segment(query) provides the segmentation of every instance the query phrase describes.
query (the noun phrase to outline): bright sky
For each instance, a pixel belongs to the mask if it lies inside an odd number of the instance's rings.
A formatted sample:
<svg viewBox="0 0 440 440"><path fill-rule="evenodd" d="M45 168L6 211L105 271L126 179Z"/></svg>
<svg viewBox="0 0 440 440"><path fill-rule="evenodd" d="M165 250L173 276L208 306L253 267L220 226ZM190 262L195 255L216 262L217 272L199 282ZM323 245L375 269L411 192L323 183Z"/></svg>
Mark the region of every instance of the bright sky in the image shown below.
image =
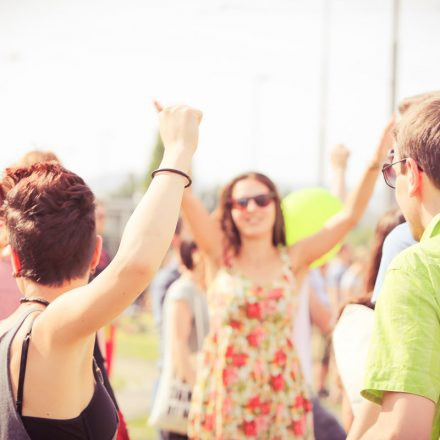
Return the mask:
<svg viewBox="0 0 440 440"><path fill-rule="evenodd" d="M323 54L329 63L325 149L340 141L352 149L348 182L354 182L375 144L389 113L391 42L391 0L56 0L0 0L0 165L2 169L31 148L53 149L65 165L84 177L97 189L109 186L116 177L130 172L141 173L147 167L156 129L156 118L151 103L154 98L168 104L184 102L201 108L204 112L199 150L195 162L195 176L199 185L220 184L239 172L253 168L268 173L277 182L291 187L316 184L318 177L319 126L321 110L321 78ZM440 68L440 3L434 0L401 0L400 53L398 67L398 98L439 88ZM323 35L325 3L328 8L328 33Z"/></svg>

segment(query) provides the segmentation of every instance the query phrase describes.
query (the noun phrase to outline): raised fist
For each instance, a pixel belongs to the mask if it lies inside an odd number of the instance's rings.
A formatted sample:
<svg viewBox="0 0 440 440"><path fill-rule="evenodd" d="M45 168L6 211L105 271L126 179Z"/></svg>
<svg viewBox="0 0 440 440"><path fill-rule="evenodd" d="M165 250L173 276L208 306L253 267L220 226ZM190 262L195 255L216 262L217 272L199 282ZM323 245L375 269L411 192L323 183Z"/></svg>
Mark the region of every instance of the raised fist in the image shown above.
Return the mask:
<svg viewBox="0 0 440 440"><path fill-rule="evenodd" d="M331 150L330 155L331 163L333 168L346 168L348 159L350 155L350 151L343 145L342 144L338 144Z"/></svg>
<svg viewBox="0 0 440 440"><path fill-rule="evenodd" d="M162 108L156 101L155 106L159 113L159 128L161 137L164 145L165 151L169 152L175 150L180 152L184 151L193 154L197 148L198 140L199 125L202 118L202 112L188 106L182 105Z"/></svg>

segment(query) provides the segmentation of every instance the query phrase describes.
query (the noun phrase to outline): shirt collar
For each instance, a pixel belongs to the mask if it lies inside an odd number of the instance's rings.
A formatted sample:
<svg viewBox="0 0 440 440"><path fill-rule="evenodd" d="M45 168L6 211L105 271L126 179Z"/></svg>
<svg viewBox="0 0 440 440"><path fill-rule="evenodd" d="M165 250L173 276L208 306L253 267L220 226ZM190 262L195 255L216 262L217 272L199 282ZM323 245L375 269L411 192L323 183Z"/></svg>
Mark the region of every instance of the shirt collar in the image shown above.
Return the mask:
<svg viewBox="0 0 440 440"><path fill-rule="evenodd" d="M425 229L425 230L421 238L421 242L430 238L440 235L440 213L433 217Z"/></svg>

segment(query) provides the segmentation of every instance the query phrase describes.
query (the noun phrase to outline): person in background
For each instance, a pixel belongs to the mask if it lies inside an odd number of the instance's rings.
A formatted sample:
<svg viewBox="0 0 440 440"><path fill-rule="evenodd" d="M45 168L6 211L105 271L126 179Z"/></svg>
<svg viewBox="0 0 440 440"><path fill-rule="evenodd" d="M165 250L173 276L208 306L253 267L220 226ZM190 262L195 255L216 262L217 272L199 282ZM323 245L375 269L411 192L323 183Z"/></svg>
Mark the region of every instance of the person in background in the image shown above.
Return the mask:
<svg viewBox="0 0 440 440"><path fill-rule="evenodd" d="M155 324L159 338L159 349L160 353L159 360L159 370L161 367L161 362L163 355L163 308L167 292L172 283L176 281L181 275L179 266L180 256L180 250L182 227L182 219L179 217L170 246L171 255L168 261L157 273L148 289L149 294L151 298L153 313Z"/></svg>
<svg viewBox="0 0 440 440"><path fill-rule="evenodd" d="M293 338L301 364L302 370L306 384L312 395L314 436L316 440L340 440L345 439L345 433L338 421L330 412L325 409L313 392L312 338L312 324L318 328L321 334L325 336L330 334L331 330L331 314L330 305L325 290L325 282L320 273L320 268L311 271L307 281L303 286L300 294L298 310L294 320Z"/></svg>
<svg viewBox="0 0 440 440"><path fill-rule="evenodd" d="M14 164L14 167L28 167L36 163L54 161L61 164L61 163L57 155L53 152L49 150L41 150L38 149L29 151L22 156L18 162Z"/></svg>
<svg viewBox="0 0 440 440"><path fill-rule="evenodd" d="M330 328L331 321L334 317L335 301L339 297L339 293L332 292L330 289L330 277L336 277L341 270L346 271L340 263L340 259L336 258L334 261L330 261L329 263L311 271L309 277L310 288L320 299L322 304L326 305L330 314L329 320L326 327ZM330 151L331 179L331 193L344 202L347 194L346 185L346 177L348 161L351 151L342 144L338 144ZM324 339L323 353L322 355L318 377L317 393L319 398L324 398L329 396L329 392L326 385L329 373L332 350L331 346L330 329L326 330L321 328L321 335ZM341 427L339 436L343 435L343 431ZM342 279L343 272L339 275Z"/></svg>
<svg viewBox="0 0 440 440"><path fill-rule="evenodd" d="M372 308L372 293L376 280L382 256L382 245L393 229L404 221L403 215L399 209L392 209L384 214L377 224L371 244L369 256L364 274L364 287L362 295L350 297L341 308L338 321L333 332L333 341L336 364L342 384L342 419L344 428L348 433L353 420L353 415L357 412L362 400L360 393L368 344L368 339L371 333L371 316L364 307Z"/></svg>
<svg viewBox="0 0 440 440"><path fill-rule="evenodd" d="M96 235L94 195L82 179L55 162L38 163L26 168L8 169L0 187L1 214L9 233L13 265L18 285L24 296L18 309L0 324L0 438L18 440L47 438L80 439L110 439L115 437L119 423L116 410L102 383L99 371L93 361L93 351L96 331L119 315L144 289L158 269L170 243L179 212L183 190L191 181L187 174L198 142L198 127L202 116L199 111L183 106L164 109L160 114L160 130L165 150L160 169L155 171L153 181L126 225L117 254L110 265L89 284L90 274L99 262L101 239Z"/></svg>
<svg viewBox="0 0 440 440"><path fill-rule="evenodd" d="M184 216L199 247L207 257L210 279L208 291L211 318L210 332L204 344L203 363L198 370L190 415L189 437L195 439L260 437L313 438L311 411L312 407L295 348L291 340L291 327L298 305L299 290L310 264L338 243L357 222L364 211L388 148L393 123L390 123L356 190L348 197L343 211L328 222L320 232L289 247L285 246L284 226L277 191L272 181L260 173L245 173L232 180L224 189L220 203L220 223L211 217L200 202L190 193L186 194L183 203Z"/></svg>
<svg viewBox="0 0 440 440"><path fill-rule="evenodd" d="M395 227L386 237L382 247L380 263L378 270L377 277L374 284L373 294L371 299L371 303L375 304L379 296L384 280L387 269L394 257L407 248L417 243L417 242L413 237L408 223L404 221Z"/></svg>
<svg viewBox="0 0 440 440"><path fill-rule="evenodd" d="M0 220L0 320L8 316L18 308L21 295L16 282L13 276L13 268L11 262L11 257L8 234L4 222ZM27 167L37 162L55 161L60 163L58 158L52 151L32 150L23 155L14 165L17 167Z"/></svg>
<svg viewBox="0 0 440 440"><path fill-rule="evenodd" d="M19 302L21 295L14 278L12 275L13 271L11 260L9 242L7 231L3 221L0 221L0 320L4 319L16 310L20 303Z"/></svg>
<svg viewBox="0 0 440 440"><path fill-rule="evenodd" d="M113 402L118 413L119 423L116 440L129 440L129 435L128 430L124 416L120 408L110 381L110 377L112 370L116 327L113 321L97 332L93 353L95 361L101 372L103 378L103 382L106 389ZM103 236L101 254L98 263L95 269L91 274L90 278L90 282L98 276L111 262L111 258L104 241L104 236L106 221L106 208L103 201L97 200L95 204L95 222L97 235Z"/></svg>
<svg viewBox="0 0 440 440"><path fill-rule="evenodd" d="M164 325L165 341L171 351L171 358L175 373L179 379L193 387L195 383L196 373L196 354L201 351L203 341L209 330L209 322L208 309L205 294L205 275L203 258L194 241L182 241L180 245L180 271L181 275L169 288L167 292L164 307ZM171 432L162 432L162 438L169 440L179 440L189 438L185 435Z"/></svg>
<svg viewBox="0 0 440 440"><path fill-rule="evenodd" d="M376 308L373 334L367 358L365 379L362 394L366 399L354 421L348 438L352 440L359 439L438 439L440 435L440 210L440 94L438 93L410 107L403 115L396 128L394 154L393 161L382 168L386 183L395 189L396 199L410 227L413 237L421 242L408 248L395 257L388 268Z"/></svg>
<svg viewBox="0 0 440 440"><path fill-rule="evenodd" d="M96 203L95 213L96 221L96 229L98 234L104 237L105 227L106 227L107 215L105 203L101 200L97 200ZM111 262L111 257L106 244L103 237L103 244L100 259L94 273L92 274L91 279L92 280L98 276Z"/></svg>
<svg viewBox="0 0 440 440"><path fill-rule="evenodd" d="M176 281L181 275L179 266L180 256L180 248L182 228L183 223L180 217L177 222L169 251L169 259L158 272L152 281L148 289L149 294L151 299L153 315L156 329L159 341L158 345L159 349L159 357L157 365L158 371L158 376L155 381L153 386L153 390L151 398L151 406L153 405L163 366L164 353L165 345L163 332L164 306L167 292L172 283ZM158 435L161 440L167 440L168 432L159 430Z"/></svg>

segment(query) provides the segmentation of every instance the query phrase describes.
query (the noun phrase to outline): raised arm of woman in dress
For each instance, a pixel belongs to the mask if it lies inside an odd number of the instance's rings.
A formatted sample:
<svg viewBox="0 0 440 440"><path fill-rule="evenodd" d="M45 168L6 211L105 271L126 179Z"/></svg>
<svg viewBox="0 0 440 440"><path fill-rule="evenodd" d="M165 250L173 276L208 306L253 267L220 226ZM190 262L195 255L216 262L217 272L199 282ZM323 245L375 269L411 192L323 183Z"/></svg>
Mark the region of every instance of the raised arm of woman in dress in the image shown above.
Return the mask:
<svg viewBox="0 0 440 440"><path fill-rule="evenodd" d="M191 232L198 247L210 261L211 264L220 265L223 257L222 246L222 234L219 222L213 215L211 215L199 199L190 191L184 193L182 207L184 218L191 230Z"/></svg>
<svg viewBox="0 0 440 440"><path fill-rule="evenodd" d="M51 327L48 334L57 335L62 342L76 341L93 333L120 314L146 287L159 267L170 244L179 214L184 187L187 182L186 177L170 172L160 172L152 181L146 193L130 218L125 228L117 254L109 266L95 279L90 284L67 292L51 303L44 313L45 326ZM160 124L160 132L165 148L164 155L160 168L175 168L188 174L192 157L198 144L198 127L202 116L201 112L185 106L166 108L159 114Z"/></svg>
<svg viewBox="0 0 440 440"><path fill-rule="evenodd" d="M322 230L315 234L300 241L289 248L289 253L292 261L292 265L297 273L301 272L317 259L328 251L345 237L348 232L356 225L364 213L374 189L374 187L381 169L381 164L385 160L388 150L392 147L393 137L393 131L395 123L393 117L385 128L378 145L371 160L368 164L362 176L355 189L348 196L345 202L343 210L328 221Z"/></svg>

